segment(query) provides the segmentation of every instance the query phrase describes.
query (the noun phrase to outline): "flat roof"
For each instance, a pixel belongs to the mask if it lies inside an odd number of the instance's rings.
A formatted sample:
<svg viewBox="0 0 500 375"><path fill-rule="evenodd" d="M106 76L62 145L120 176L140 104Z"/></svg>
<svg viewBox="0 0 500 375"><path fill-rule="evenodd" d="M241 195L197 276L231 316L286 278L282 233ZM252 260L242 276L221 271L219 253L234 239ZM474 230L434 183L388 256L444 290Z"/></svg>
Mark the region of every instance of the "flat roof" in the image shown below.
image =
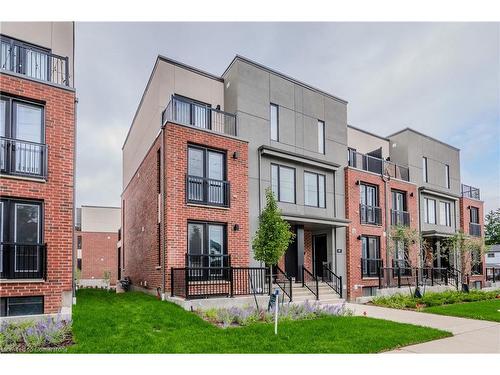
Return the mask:
<svg viewBox="0 0 500 375"><path fill-rule="evenodd" d="M408 127L405 128L400 130L392 134L387 136L387 138L389 138L398 134L408 131L412 132L432 140L442 144L455 150L460 151L460 149L456 147L442 141L423 133Z"/></svg>
<svg viewBox="0 0 500 375"><path fill-rule="evenodd" d="M347 127L351 128L358 131L362 132L371 136L373 136L386 141L390 141L390 139L376 134L366 130L356 127L352 125L348 124Z"/></svg>
<svg viewBox="0 0 500 375"><path fill-rule="evenodd" d="M121 209L121 207L112 206L108 206L92 205L81 205L81 208L85 207L90 208L95 208L112 209Z"/></svg>

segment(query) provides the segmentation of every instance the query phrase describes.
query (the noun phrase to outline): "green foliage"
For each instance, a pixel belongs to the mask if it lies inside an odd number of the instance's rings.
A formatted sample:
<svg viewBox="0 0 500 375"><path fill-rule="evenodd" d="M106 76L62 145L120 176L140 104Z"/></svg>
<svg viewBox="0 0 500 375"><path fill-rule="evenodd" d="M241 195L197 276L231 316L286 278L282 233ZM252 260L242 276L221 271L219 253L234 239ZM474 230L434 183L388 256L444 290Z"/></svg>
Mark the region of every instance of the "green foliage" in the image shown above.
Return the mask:
<svg viewBox="0 0 500 375"><path fill-rule="evenodd" d="M461 317L484 320L500 322L500 299L495 299L493 300L487 300L475 302L447 305L435 306L427 308L423 311L436 314Z"/></svg>
<svg viewBox="0 0 500 375"><path fill-rule="evenodd" d="M481 263L484 254L487 250L482 237L473 237L466 234L462 231L460 231L443 241L442 245L444 249L448 249L450 253L454 251L460 256L461 272L464 276L467 272L466 266L469 265L473 266Z"/></svg>
<svg viewBox="0 0 500 375"><path fill-rule="evenodd" d="M294 235L290 229L290 224L282 218L280 211L271 189L266 189L266 205L259 218L259 226L252 243L254 251L254 258L265 263L267 266L276 265L287 249L289 245L294 239Z"/></svg>
<svg viewBox="0 0 500 375"><path fill-rule="evenodd" d="M500 208L498 208L494 211L490 211L486 216L485 223L485 236L486 244L489 245L500 244Z"/></svg>

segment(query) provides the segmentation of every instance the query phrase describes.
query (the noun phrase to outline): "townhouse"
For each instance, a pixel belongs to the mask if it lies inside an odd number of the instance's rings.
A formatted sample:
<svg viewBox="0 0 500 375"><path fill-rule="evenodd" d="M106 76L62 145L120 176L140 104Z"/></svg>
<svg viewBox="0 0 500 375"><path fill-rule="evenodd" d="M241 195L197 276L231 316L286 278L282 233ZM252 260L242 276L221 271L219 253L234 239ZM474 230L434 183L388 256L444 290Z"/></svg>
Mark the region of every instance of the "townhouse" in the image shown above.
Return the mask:
<svg viewBox="0 0 500 375"><path fill-rule="evenodd" d="M423 267L423 254L417 242L406 246L390 236L393 227L407 227L425 235L434 248L436 262L429 267L452 269L457 263L447 263L440 255L439 238L466 226L475 227L462 213L464 207L481 209L482 201L461 196L458 149L407 129L386 138L347 125L347 101L241 56L236 56L220 77L159 55L123 146L122 223L120 249L120 275L130 277L133 286L165 298L195 299L203 297L244 295L253 292L264 295L277 286L291 300L305 298L331 301L339 297L352 299L376 294L378 289L401 286L401 278L419 280L417 269ZM269 279L267 267L254 259L251 240L258 227L259 215L265 204L265 189L272 189L284 217L291 225L295 238ZM421 160L428 161L428 180L424 182ZM435 213L423 210L434 197L436 206Z"/></svg>
<svg viewBox="0 0 500 375"><path fill-rule="evenodd" d="M1 28L0 67L0 195L0 316L6 317L45 314L56 314L71 315L72 297L72 274L74 209L75 127L74 49L74 24L70 22L56 22L20 23L2 22Z"/></svg>
<svg viewBox="0 0 500 375"><path fill-rule="evenodd" d="M114 286L119 278L118 271L118 254L117 250L118 232L121 222L121 215L119 207L111 207L82 205L77 211L76 218L77 222L75 230L77 254L76 259L76 268L78 272L77 285L84 287L101 287Z"/></svg>

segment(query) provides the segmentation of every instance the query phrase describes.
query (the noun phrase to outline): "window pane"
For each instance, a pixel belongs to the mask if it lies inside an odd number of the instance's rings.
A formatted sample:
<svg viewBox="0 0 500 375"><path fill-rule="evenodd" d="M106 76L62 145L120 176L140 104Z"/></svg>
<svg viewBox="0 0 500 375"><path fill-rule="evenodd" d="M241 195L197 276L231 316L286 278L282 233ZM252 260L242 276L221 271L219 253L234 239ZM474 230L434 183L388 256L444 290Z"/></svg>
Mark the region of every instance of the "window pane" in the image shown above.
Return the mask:
<svg viewBox="0 0 500 375"><path fill-rule="evenodd" d="M362 257L366 259L368 258L368 238L366 237L362 237Z"/></svg>
<svg viewBox="0 0 500 375"><path fill-rule="evenodd" d="M15 129L16 139L18 139L38 143L42 143L42 108L22 103L15 102L15 116L16 120Z"/></svg>
<svg viewBox="0 0 500 375"><path fill-rule="evenodd" d="M278 166L276 165L271 165L271 179L272 191L276 200L280 199L279 198L278 191Z"/></svg>
<svg viewBox="0 0 500 375"><path fill-rule="evenodd" d="M216 152L212 152L208 151L209 162L208 160L209 166L208 177L212 179L221 180L223 180L224 175L223 164L224 157L223 154Z"/></svg>
<svg viewBox="0 0 500 375"><path fill-rule="evenodd" d="M304 173L305 204L312 206L318 206L318 192L317 175L312 173L308 173Z"/></svg>
<svg viewBox="0 0 500 375"><path fill-rule="evenodd" d="M422 158L422 162L423 178L424 182L428 182L427 177L427 158L425 157Z"/></svg>
<svg viewBox="0 0 500 375"><path fill-rule="evenodd" d="M194 118L193 125L197 127L204 128L208 128L209 118L210 111L208 107L195 104L192 104L192 109L194 116Z"/></svg>
<svg viewBox="0 0 500 375"><path fill-rule="evenodd" d="M39 314L43 314L43 297L37 297L9 297L8 300L7 312L8 316L32 315Z"/></svg>
<svg viewBox="0 0 500 375"><path fill-rule="evenodd" d="M280 179L279 183L280 195L280 201L294 203L295 201L295 181L294 170L290 168L284 167L280 167Z"/></svg>
<svg viewBox="0 0 500 375"><path fill-rule="evenodd" d="M326 203L325 184L325 176L323 175L318 175L319 180L318 184L319 196L319 207L324 208L326 207Z"/></svg>
<svg viewBox="0 0 500 375"><path fill-rule="evenodd" d="M427 199L427 217L428 221L427 222L431 224L436 224L436 201L432 199Z"/></svg>
<svg viewBox="0 0 500 375"><path fill-rule="evenodd" d="M203 224L194 223L190 223L188 226L188 253L192 255L199 255L204 253L203 239L204 237L204 228Z"/></svg>
<svg viewBox="0 0 500 375"><path fill-rule="evenodd" d="M40 229L39 231L40 218L39 205L15 203L15 242L33 244L39 243L39 237Z"/></svg>
<svg viewBox="0 0 500 375"><path fill-rule="evenodd" d="M279 127L278 120L279 122L278 113L278 106L271 104L270 109L270 117L271 135L271 139L277 141L278 141L278 125Z"/></svg>
<svg viewBox="0 0 500 375"><path fill-rule="evenodd" d="M188 155L189 160L188 163L188 174L194 176L202 177L204 176L204 172L203 151L199 149L191 148L189 148Z"/></svg>
<svg viewBox="0 0 500 375"><path fill-rule="evenodd" d="M7 117L6 119L7 112L7 101L5 100L0 100L0 136L4 137L6 134Z"/></svg>
<svg viewBox="0 0 500 375"><path fill-rule="evenodd" d="M449 169L449 165L445 165L445 179L446 187L449 188L450 188L450 184Z"/></svg>
<svg viewBox="0 0 500 375"><path fill-rule="evenodd" d="M36 78L42 80L47 80L48 64L48 58L47 54L34 50L30 49L25 49L25 64L24 68L25 70L25 74L31 77Z"/></svg>
<svg viewBox="0 0 500 375"><path fill-rule="evenodd" d="M183 102L178 99L174 101L174 110L175 118L174 120L182 124L189 124L191 123L190 118L191 120L191 107L189 103Z"/></svg>
<svg viewBox="0 0 500 375"><path fill-rule="evenodd" d="M223 226L219 225L209 225L209 251L210 255L222 255L224 252L224 230Z"/></svg>
<svg viewBox="0 0 500 375"><path fill-rule="evenodd" d="M317 123L318 129L318 152L320 153L324 153L325 151L325 143L324 145L325 137L325 125L323 121L318 120L318 125Z"/></svg>

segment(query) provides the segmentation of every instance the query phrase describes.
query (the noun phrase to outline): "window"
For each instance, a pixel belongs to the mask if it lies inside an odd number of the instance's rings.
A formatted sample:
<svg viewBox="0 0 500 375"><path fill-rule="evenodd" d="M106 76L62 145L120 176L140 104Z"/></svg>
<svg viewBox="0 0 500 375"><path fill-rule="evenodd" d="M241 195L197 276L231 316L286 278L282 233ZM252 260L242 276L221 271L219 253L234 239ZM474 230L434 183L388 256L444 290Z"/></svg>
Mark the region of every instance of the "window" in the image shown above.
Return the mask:
<svg viewBox="0 0 500 375"><path fill-rule="evenodd" d="M281 202L295 203L295 169L275 164L271 164L271 182L272 190L277 200Z"/></svg>
<svg viewBox="0 0 500 375"><path fill-rule="evenodd" d="M362 224L368 224L381 225L381 211L378 205L378 188L377 186L360 183L360 215Z"/></svg>
<svg viewBox="0 0 500 375"><path fill-rule="evenodd" d="M450 173L449 166L450 165L445 164L445 183L446 188L450 189L450 176L449 171Z"/></svg>
<svg viewBox="0 0 500 375"><path fill-rule="evenodd" d="M270 104L270 118L271 136L271 140L275 141L279 141L279 108L278 106L274 104Z"/></svg>
<svg viewBox="0 0 500 375"><path fill-rule="evenodd" d="M380 252L380 237L365 236L361 236L362 254L362 272L363 276L372 277L378 276L378 270L381 265Z"/></svg>
<svg viewBox="0 0 500 375"><path fill-rule="evenodd" d="M347 154L348 161L348 165L352 167L357 167L356 158L356 149L348 147L348 156Z"/></svg>
<svg viewBox="0 0 500 375"><path fill-rule="evenodd" d="M83 259L79 258L77 260L77 269L81 271L82 267L82 260Z"/></svg>
<svg viewBox="0 0 500 375"><path fill-rule="evenodd" d="M495 258L495 253L488 253L487 256L489 258Z"/></svg>
<svg viewBox="0 0 500 375"><path fill-rule="evenodd" d="M451 204L448 202L444 202L440 201L439 203L440 211L440 225L451 226Z"/></svg>
<svg viewBox="0 0 500 375"><path fill-rule="evenodd" d="M424 198L424 222L430 224L436 224L436 202L434 199Z"/></svg>
<svg viewBox="0 0 500 375"><path fill-rule="evenodd" d="M207 103L202 102L189 98L174 94L173 107L174 120L179 123L186 124L205 129L212 129L211 116L211 105Z"/></svg>
<svg viewBox="0 0 500 375"><path fill-rule="evenodd" d="M475 224L479 224L479 209L476 207L470 207L470 222Z"/></svg>
<svg viewBox="0 0 500 375"><path fill-rule="evenodd" d="M0 299L0 316L15 316L30 315L43 314L44 310L44 303L43 296L31 296L27 297L8 297Z"/></svg>
<svg viewBox="0 0 500 375"><path fill-rule="evenodd" d="M2 172L9 174L31 175L45 177L45 171L44 164L46 150L44 144L44 108L40 105L22 100L13 98L6 96L0 96L0 167Z"/></svg>
<svg viewBox="0 0 500 375"><path fill-rule="evenodd" d="M423 180L424 182L428 182L428 166L427 157L423 157L422 160L423 176Z"/></svg>
<svg viewBox="0 0 500 375"><path fill-rule="evenodd" d="M158 149L157 152L157 193L160 194L161 192L161 149Z"/></svg>
<svg viewBox="0 0 500 375"><path fill-rule="evenodd" d="M325 203L326 199L325 194L325 175L309 172L304 172L304 183L305 201L305 205L323 208L325 208Z"/></svg>
<svg viewBox="0 0 500 375"><path fill-rule="evenodd" d="M188 166L187 189L187 201L193 203L198 203L229 207L229 184L226 180L226 156L223 152L196 146L188 146Z"/></svg>
<svg viewBox="0 0 500 375"><path fill-rule="evenodd" d="M325 122L320 120L319 119L317 124L318 130L318 152L324 154L325 152Z"/></svg>
<svg viewBox="0 0 500 375"><path fill-rule="evenodd" d="M208 275L221 275L222 271L221 267L228 267L226 243L227 244L226 225L222 224L206 222L188 222L188 248L189 266L197 268L204 267L215 268L209 271ZM199 271L198 276L204 274L203 270Z"/></svg>
<svg viewBox="0 0 500 375"><path fill-rule="evenodd" d="M83 236L79 235L77 237L77 249L82 249L82 237Z"/></svg>

